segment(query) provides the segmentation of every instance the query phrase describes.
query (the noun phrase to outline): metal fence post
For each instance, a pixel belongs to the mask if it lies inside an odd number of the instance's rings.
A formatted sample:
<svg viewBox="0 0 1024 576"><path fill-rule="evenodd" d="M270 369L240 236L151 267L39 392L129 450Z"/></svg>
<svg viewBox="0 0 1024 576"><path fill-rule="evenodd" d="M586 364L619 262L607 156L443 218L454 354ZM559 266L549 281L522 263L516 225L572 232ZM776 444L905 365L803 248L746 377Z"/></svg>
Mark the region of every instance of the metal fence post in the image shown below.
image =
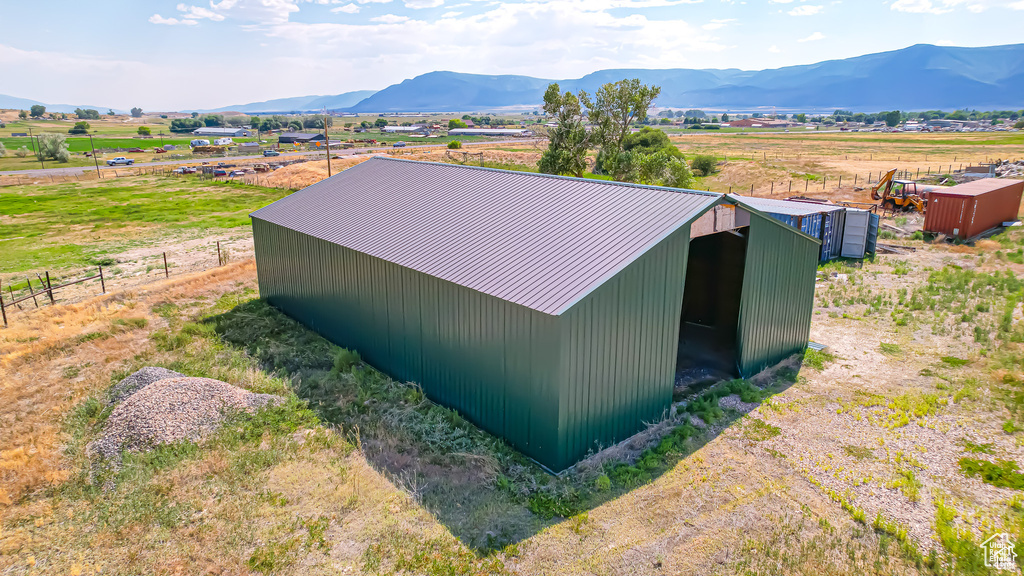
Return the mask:
<svg viewBox="0 0 1024 576"><path fill-rule="evenodd" d="M103 294L105 294L105 284L103 274L102 266L99 266L99 276L101 283L101 289Z"/></svg>

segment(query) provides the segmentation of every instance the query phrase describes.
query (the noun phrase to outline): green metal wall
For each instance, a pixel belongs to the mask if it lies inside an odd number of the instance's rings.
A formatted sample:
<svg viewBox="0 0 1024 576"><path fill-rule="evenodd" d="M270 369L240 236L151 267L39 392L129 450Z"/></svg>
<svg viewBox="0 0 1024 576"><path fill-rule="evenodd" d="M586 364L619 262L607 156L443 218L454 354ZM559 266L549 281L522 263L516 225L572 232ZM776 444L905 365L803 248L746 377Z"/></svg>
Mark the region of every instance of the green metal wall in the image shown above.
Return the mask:
<svg viewBox="0 0 1024 576"><path fill-rule="evenodd" d="M821 244L813 239L793 232L788 226L766 216L750 213L750 227L738 327L739 369L742 376L748 377L806 348L812 315L818 252Z"/></svg>
<svg viewBox="0 0 1024 576"><path fill-rule="evenodd" d="M340 345L358 350L368 362L398 379L420 383L430 399L459 411L463 416L551 469L561 470L581 459L588 451L618 443L661 416L670 405L675 375L680 319L689 246L689 226L683 226L559 316L548 315L255 218L253 225L260 294L276 307ZM747 377L807 346L819 243L765 216L751 213L737 336L740 373Z"/></svg>
<svg viewBox="0 0 1024 576"><path fill-rule="evenodd" d="M558 318L520 306L264 221L252 219L260 295L270 303L338 345L358 350L366 361L395 378L419 383L430 399L454 409L480 427L503 438L525 454L550 467L557 467L559 384L557 380L560 342Z"/></svg>
<svg viewBox="0 0 1024 576"><path fill-rule="evenodd" d="M683 226L562 315L562 355L559 408L559 470L576 462L592 450L612 445L629 437L648 423L659 420L671 404L676 368L679 328L689 241L689 226Z"/></svg>

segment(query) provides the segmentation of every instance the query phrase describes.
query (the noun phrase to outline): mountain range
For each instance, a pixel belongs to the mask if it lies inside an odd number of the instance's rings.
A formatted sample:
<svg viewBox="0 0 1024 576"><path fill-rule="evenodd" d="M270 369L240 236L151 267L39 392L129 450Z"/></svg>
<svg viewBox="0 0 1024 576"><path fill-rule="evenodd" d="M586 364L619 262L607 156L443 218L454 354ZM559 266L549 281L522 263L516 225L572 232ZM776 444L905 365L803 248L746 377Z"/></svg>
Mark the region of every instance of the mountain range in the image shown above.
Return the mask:
<svg viewBox="0 0 1024 576"><path fill-rule="evenodd" d="M639 78L643 83L661 86L661 96L655 101L659 107L745 110L768 107L800 111L847 109L857 111L945 109L969 108L986 109L1024 107L1024 44L976 48L948 47L921 44L898 50L812 64L757 71L733 69L619 69L598 71L578 79L552 80L521 76L493 76L434 71L383 89L350 108L354 112L428 111L462 111L540 105L547 84L556 80L562 89L594 91L603 84L626 78Z"/></svg>
<svg viewBox="0 0 1024 576"><path fill-rule="evenodd" d="M514 75L487 75L440 71L426 73L376 91L368 90L331 95L299 96L197 111L201 112L236 111L246 113L338 111L359 113L487 111L537 108L542 102L543 94L550 82L558 82L562 90L593 92L603 84L633 77L662 88L655 105L662 107L745 111L775 107L781 111L812 112L839 109L870 112L893 109L908 110L943 109L1024 109L1024 44L969 48L920 44L897 50L810 64L755 71L735 69L613 69L597 71L580 78L557 80ZM0 95L0 108L25 108L41 102ZM47 105L49 111L70 112L77 106ZM103 111L106 107L86 106Z"/></svg>
<svg viewBox="0 0 1024 576"><path fill-rule="evenodd" d="M355 105L374 94L375 90L362 90L333 95L321 95L284 98L252 103L227 106L204 110L195 110L199 112L221 112L232 111L248 113L318 111L323 109L332 110L346 109Z"/></svg>

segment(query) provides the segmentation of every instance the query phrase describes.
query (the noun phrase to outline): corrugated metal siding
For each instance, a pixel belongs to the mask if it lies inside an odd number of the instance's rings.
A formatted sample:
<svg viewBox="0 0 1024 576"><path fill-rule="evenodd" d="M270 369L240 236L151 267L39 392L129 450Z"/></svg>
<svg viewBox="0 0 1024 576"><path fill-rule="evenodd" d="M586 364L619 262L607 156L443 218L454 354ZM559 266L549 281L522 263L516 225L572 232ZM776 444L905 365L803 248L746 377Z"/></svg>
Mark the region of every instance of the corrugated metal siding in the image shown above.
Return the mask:
<svg viewBox="0 0 1024 576"><path fill-rule="evenodd" d="M1024 181L997 179L985 179L955 186L945 189L934 190L929 193L924 225L925 232L939 233L960 238L971 238L1000 225L1002 222L1016 220L1019 212Z"/></svg>
<svg viewBox="0 0 1024 576"><path fill-rule="evenodd" d="M822 241L820 256L820 261L826 261L839 257L842 249L842 239L845 220L845 210L834 210L824 214L822 233L820 237Z"/></svg>
<svg viewBox="0 0 1024 576"><path fill-rule="evenodd" d="M804 349L807 345L812 311L819 244L813 240L794 234L763 216L751 212L751 219L738 328L739 370L744 377L748 377Z"/></svg>
<svg viewBox="0 0 1024 576"><path fill-rule="evenodd" d="M253 213L255 217L436 277L549 314L560 313L720 198L715 194L443 164L374 158L293 194Z"/></svg>
<svg viewBox="0 0 1024 576"><path fill-rule="evenodd" d="M679 327L689 243L689 226L675 233L562 315L562 336L561 393L559 417L560 464L570 465L600 446L606 447L625 439L642 428L645 422L656 421L670 405L676 368Z"/></svg>
<svg viewBox="0 0 1024 576"><path fill-rule="evenodd" d="M256 218L252 219L260 295L270 303L337 344L359 351L366 361L398 379L420 383L429 398L454 409L481 428L507 439L511 445L545 465L555 467L560 460L558 449L560 330L558 317L546 315Z"/></svg>
<svg viewBox="0 0 1024 576"><path fill-rule="evenodd" d="M880 223L880 216L872 212L869 217L869 222L867 238L865 249L865 254L875 254L877 250L877 242Z"/></svg>

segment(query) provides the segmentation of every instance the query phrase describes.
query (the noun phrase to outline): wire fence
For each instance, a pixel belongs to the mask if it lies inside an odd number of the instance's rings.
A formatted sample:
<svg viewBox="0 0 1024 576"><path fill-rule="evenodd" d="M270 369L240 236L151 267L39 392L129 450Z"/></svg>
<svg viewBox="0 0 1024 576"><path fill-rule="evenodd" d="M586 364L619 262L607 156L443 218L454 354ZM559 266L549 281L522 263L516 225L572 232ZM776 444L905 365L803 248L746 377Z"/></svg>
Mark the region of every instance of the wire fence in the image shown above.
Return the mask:
<svg viewBox="0 0 1024 576"><path fill-rule="evenodd" d="M70 297L60 298L57 293L81 285L89 291L85 293L105 294L107 285L113 282L142 279L143 283L171 276L171 270L180 269L174 260L169 260L167 251L153 253L138 260L151 262L143 269L125 276L111 259L104 264L89 268L84 271L59 274L48 271L26 274L23 280L9 275L6 281L0 279L0 315L4 327L8 327L11 316L19 312L36 309L48 305L53 306L68 302ZM228 247L217 240L210 248L215 248L217 268L226 264L232 259ZM186 266L181 273L209 269L210 264L197 266Z"/></svg>

